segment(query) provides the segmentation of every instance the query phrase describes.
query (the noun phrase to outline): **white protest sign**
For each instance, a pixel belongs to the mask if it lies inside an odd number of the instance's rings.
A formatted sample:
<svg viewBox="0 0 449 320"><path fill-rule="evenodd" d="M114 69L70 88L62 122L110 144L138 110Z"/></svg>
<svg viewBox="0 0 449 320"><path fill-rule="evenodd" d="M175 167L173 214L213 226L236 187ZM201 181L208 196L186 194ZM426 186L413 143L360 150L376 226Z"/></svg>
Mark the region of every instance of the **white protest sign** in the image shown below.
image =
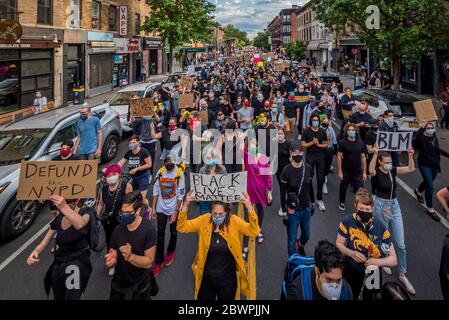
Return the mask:
<svg viewBox="0 0 449 320"><path fill-rule="evenodd" d="M195 67L194 65L189 65L188 67L187 74L189 77L190 75L190 77L195 75Z"/></svg>
<svg viewBox="0 0 449 320"><path fill-rule="evenodd" d="M376 145L377 145L379 150L386 151L407 151L407 149L411 147L412 143L413 136L413 132L385 132L379 131L377 135Z"/></svg>
<svg viewBox="0 0 449 320"><path fill-rule="evenodd" d="M239 202L240 200L244 198L243 194L247 189L247 172L236 173L221 175L205 175L193 173L190 176L190 183L194 198L198 201L219 201L227 203Z"/></svg>

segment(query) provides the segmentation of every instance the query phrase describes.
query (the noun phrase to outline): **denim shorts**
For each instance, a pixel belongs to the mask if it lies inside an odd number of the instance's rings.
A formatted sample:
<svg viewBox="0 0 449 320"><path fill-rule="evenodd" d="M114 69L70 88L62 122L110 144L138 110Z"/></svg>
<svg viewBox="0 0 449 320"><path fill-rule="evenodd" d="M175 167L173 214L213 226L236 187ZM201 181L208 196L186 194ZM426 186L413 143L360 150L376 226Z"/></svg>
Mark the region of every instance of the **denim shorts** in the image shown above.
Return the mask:
<svg viewBox="0 0 449 320"><path fill-rule="evenodd" d="M146 171L145 173L138 176L132 176L132 186L134 191L147 191L149 182L149 171Z"/></svg>

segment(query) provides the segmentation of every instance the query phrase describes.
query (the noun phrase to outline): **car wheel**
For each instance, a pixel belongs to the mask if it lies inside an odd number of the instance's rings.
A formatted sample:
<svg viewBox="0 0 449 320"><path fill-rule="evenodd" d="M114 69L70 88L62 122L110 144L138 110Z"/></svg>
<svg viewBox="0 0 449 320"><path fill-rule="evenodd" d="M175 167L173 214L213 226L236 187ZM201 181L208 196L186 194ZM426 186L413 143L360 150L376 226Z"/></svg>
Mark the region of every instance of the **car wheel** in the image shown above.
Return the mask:
<svg viewBox="0 0 449 320"><path fill-rule="evenodd" d="M102 155L102 162L105 163L110 161L114 159L117 154L118 150L119 144L118 138L115 135L111 135L107 137L103 146Z"/></svg>
<svg viewBox="0 0 449 320"><path fill-rule="evenodd" d="M5 240L14 238L18 236L28 229L31 226L35 219L41 206L39 205L38 201L26 201L16 200L14 197L7 206L1 216L0 225L0 238L5 239Z"/></svg>

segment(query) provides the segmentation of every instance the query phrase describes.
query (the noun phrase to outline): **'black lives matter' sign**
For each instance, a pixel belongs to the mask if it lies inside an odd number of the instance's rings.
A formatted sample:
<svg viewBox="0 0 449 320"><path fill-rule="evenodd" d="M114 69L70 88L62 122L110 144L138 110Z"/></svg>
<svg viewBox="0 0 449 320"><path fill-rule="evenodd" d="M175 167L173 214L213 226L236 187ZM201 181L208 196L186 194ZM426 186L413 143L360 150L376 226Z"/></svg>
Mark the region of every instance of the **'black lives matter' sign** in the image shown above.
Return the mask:
<svg viewBox="0 0 449 320"><path fill-rule="evenodd" d="M247 176L246 172L235 173L222 175L205 175L192 173L190 176L191 182L191 188L193 192L193 195L197 201L219 201L227 203L231 203L238 202L244 198L243 193L246 192L247 186Z"/></svg>

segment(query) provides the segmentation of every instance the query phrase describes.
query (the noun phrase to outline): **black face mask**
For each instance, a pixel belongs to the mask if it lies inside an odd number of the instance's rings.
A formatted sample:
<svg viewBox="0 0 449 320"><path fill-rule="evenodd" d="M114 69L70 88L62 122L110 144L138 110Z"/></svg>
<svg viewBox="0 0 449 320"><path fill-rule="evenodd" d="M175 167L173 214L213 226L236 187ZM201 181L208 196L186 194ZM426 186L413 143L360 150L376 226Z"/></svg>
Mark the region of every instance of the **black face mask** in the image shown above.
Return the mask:
<svg viewBox="0 0 449 320"><path fill-rule="evenodd" d="M299 155L294 155L296 156L292 156L292 160L297 163L298 163L302 162L303 156Z"/></svg>
<svg viewBox="0 0 449 320"><path fill-rule="evenodd" d="M329 123L322 123L323 128L328 128L329 127Z"/></svg>
<svg viewBox="0 0 449 320"><path fill-rule="evenodd" d="M379 128L378 127L374 127L371 129L373 132L377 132Z"/></svg>
<svg viewBox="0 0 449 320"><path fill-rule="evenodd" d="M165 166L168 172L169 171L170 171L174 169L175 164L173 163L169 163L165 165Z"/></svg>
<svg viewBox="0 0 449 320"><path fill-rule="evenodd" d="M357 215L360 219L362 223L366 225L372 218L373 216L373 212L369 212L358 210L357 211Z"/></svg>

